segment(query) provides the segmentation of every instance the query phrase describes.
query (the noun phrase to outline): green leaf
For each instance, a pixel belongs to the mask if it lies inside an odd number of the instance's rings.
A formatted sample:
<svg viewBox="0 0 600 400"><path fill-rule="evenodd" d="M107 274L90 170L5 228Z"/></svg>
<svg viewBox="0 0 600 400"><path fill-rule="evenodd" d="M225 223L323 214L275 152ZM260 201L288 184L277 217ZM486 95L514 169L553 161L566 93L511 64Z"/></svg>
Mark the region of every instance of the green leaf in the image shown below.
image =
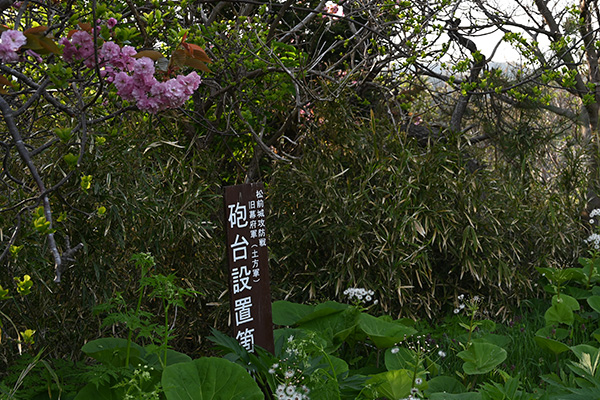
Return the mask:
<svg viewBox="0 0 600 400"><path fill-rule="evenodd" d="M463 368L464 372L470 375L484 374L491 371L506 359L507 355L506 351L502 348L493 344L484 342L473 342L468 349L457 354L456 355L464 361Z"/></svg>
<svg viewBox="0 0 600 400"><path fill-rule="evenodd" d="M316 377L321 383L314 388L312 390L309 394L309 398L312 400L340 400L340 388L336 380L332 379L328 376L322 371L318 371L316 374Z"/></svg>
<svg viewBox="0 0 600 400"><path fill-rule="evenodd" d="M78 157L75 155L71 153L69 153L64 156L63 155L63 160L66 162L69 167L74 168L77 164Z"/></svg>
<svg viewBox="0 0 600 400"><path fill-rule="evenodd" d="M406 398L410 393L413 383L413 371L401 369L378 374L373 376L367 383L375 386L379 396L394 399Z"/></svg>
<svg viewBox="0 0 600 400"><path fill-rule="evenodd" d="M600 312L600 296L596 295L594 295L589 297L588 297L587 301L591 308L596 311L599 312Z"/></svg>
<svg viewBox="0 0 600 400"><path fill-rule="evenodd" d="M90 189L91 187L91 183L93 178L92 175L81 176L81 181L80 185L83 190L86 191Z"/></svg>
<svg viewBox="0 0 600 400"><path fill-rule="evenodd" d="M33 284L29 275L24 275L22 279L17 278L16 276L14 279L17 285L17 292L21 295L26 295L30 293L31 292L31 288Z"/></svg>
<svg viewBox="0 0 600 400"><path fill-rule="evenodd" d="M580 305L578 301L574 298L568 295L564 294L560 294L560 299L557 294L552 297L552 303L553 305L561 303L563 303L573 311L577 311L580 309Z"/></svg>
<svg viewBox="0 0 600 400"><path fill-rule="evenodd" d="M207 357L188 362L175 364L166 367L162 376L162 384L167 400L203 400L208 399L231 400L263 400L264 396L257 384L244 368L227 360L219 358Z"/></svg>
<svg viewBox="0 0 600 400"><path fill-rule="evenodd" d="M147 346L145 349L147 354L145 358L147 367L152 367L158 370L162 370L162 365L161 360L164 360L164 354L163 349L155 353L150 353ZM171 349L167 349L167 360L166 364L167 366L178 363L187 362L191 362L192 358L185 354Z"/></svg>
<svg viewBox="0 0 600 400"><path fill-rule="evenodd" d="M356 307L351 307L347 305L334 302L328 302L317 305L314 312L298 321L299 328L310 330L316 333L328 341L330 349L338 347L350 334L354 332L358 324L358 317L360 313Z"/></svg>
<svg viewBox="0 0 600 400"><path fill-rule="evenodd" d="M62 142L66 143L71 139L72 135L72 130L69 126L65 128L55 128L54 132L59 138Z"/></svg>
<svg viewBox="0 0 600 400"><path fill-rule="evenodd" d="M392 352L392 349L388 349L385 353L385 366L388 371L404 369L415 370L415 363L417 360L417 354L412 350L402 347L398 347L396 352Z"/></svg>
<svg viewBox="0 0 600 400"><path fill-rule="evenodd" d="M0 300L5 300L10 298L10 296L8 296L9 290L7 289L3 289L1 285L0 286Z"/></svg>
<svg viewBox="0 0 600 400"><path fill-rule="evenodd" d="M393 346L394 344L404 340L408 336L412 335L416 333L415 329L402 324L398 322L390 322L370 315L365 313L361 313L358 318L358 328L362 330L366 335L370 337L374 344L379 348L385 348Z"/></svg>
<svg viewBox="0 0 600 400"><path fill-rule="evenodd" d="M539 346L544 349L551 352L556 355L560 354L569 350L569 346L559 341L545 337L539 336L535 336L534 339Z"/></svg>
<svg viewBox="0 0 600 400"><path fill-rule="evenodd" d="M119 338L100 338L87 343L82 347L82 351L87 355L106 365L117 367L123 367L126 363L126 358L127 340ZM140 346L135 343L131 343L130 354L130 365L135 365L139 363L145 364L143 357L145 354L145 350Z"/></svg>
<svg viewBox="0 0 600 400"><path fill-rule="evenodd" d="M466 387L459 381L456 378L447 376L437 376L428 381L428 387L425 393L428 397L435 393L454 394L460 394L466 392Z"/></svg>
<svg viewBox="0 0 600 400"><path fill-rule="evenodd" d="M272 305L272 316L274 325L290 326L295 325L298 321L314 312L315 307L309 305L293 303L288 301L275 301Z"/></svg>
<svg viewBox="0 0 600 400"><path fill-rule="evenodd" d="M92 383L88 383L77 395L74 399L75 400L121 400L125 398L125 388L112 388L111 385L101 385L97 386Z"/></svg>
<svg viewBox="0 0 600 400"><path fill-rule="evenodd" d="M447 393L438 393L440 392L431 394L430 400L482 400L482 397L480 393L472 392L455 394Z"/></svg>
<svg viewBox="0 0 600 400"><path fill-rule="evenodd" d="M557 340L563 340L569 336L569 331L563 328L552 326L546 326L536 331L536 336L544 337L548 337Z"/></svg>
<svg viewBox="0 0 600 400"><path fill-rule="evenodd" d="M574 315L572 309L566 304L561 302L552 305L546 312L544 317L547 325L560 324L572 325L574 322Z"/></svg>

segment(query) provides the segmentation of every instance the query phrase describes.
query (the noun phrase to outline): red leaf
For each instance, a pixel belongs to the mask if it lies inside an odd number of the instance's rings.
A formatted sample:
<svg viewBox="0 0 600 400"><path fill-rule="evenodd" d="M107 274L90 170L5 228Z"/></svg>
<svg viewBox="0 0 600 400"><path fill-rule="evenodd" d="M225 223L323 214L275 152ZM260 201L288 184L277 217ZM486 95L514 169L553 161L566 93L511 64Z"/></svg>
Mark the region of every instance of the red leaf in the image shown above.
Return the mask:
<svg viewBox="0 0 600 400"><path fill-rule="evenodd" d="M0 74L0 85L11 86L12 86L12 84L10 80L8 80L5 76L1 76Z"/></svg>
<svg viewBox="0 0 600 400"><path fill-rule="evenodd" d="M38 26L36 27L30 28L24 31L23 33L26 34L37 34L44 33L48 28L45 26Z"/></svg>
<svg viewBox="0 0 600 400"><path fill-rule="evenodd" d="M160 52L152 50L144 50L137 53L137 54L132 57L136 58L147 57L153 60L154 61L156 61L162 58L166 58Z"/></svg>

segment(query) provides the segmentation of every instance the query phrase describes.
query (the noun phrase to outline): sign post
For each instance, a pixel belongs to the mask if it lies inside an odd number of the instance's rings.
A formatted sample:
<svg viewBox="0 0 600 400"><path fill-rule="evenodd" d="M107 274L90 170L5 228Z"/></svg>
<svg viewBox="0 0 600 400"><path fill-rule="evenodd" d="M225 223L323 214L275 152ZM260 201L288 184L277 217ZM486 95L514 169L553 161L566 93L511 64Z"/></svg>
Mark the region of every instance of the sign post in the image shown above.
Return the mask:
<svg viewBox="0 0 600 400"><path fill-rule="evenodd" d="M233 329L233 335L246 350L253 352L255 344L274 354L273 328L271 306L270 283L268 264L268 255L265 219L264 196L264 187L262 182L224 187L225 217L229 271L230 312Z"/></svg>

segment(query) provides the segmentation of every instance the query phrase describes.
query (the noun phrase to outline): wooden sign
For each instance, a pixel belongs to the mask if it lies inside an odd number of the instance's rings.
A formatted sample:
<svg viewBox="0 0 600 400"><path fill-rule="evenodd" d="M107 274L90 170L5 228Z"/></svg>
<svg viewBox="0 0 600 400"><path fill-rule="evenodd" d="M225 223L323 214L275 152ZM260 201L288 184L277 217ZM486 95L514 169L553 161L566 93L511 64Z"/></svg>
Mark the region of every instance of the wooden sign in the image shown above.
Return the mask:
<svg viewBox="0 0 600 400"><path fill-rule="evenodd" d="M264 194L264 187L262 182L225 187L224 192L226 234L229 265L229 284L231 319L233 328L233 335L246 350L253 352L256 344L274 354L273 330L271 306L270 283L268 264L267 238L265 221Z"/></svg>

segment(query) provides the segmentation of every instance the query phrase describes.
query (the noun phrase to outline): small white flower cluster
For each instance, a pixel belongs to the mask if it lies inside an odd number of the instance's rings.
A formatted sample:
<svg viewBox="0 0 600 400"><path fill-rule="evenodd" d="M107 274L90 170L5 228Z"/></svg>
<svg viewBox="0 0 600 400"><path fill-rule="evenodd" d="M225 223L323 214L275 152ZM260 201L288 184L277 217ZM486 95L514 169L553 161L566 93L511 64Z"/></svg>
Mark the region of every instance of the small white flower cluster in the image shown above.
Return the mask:
<svg viewBox="0 0 600 400"><path fill-rule="evenodd" d="M367 290L363 288L348 288L342 293L351 301L357 301L360 303L364 303L366 304L372 301L374 305L378 304L378 300L373 300L374 290Z"/></svg>
<svg viewBox="0 0 600 400"><path fill-rule="evenodd" d="M419 395L419 389L414 387L413 387L409 396L399 400L416 400L420 398ZM416 378L415 380L415 384L417 385L421 385L422 383L422 379L420 378Z"/></svg>
<svg viewBox="0 0 600 400"><path fill-rule="evenodd" d="M287 341L288 345L286 351L290 357L281 360L282 364L274 363L268 371L269 374L274 375L275 380L279 383L275 391L275 398L283 400L310 400L308 394L310 390L304 383L305 377L300 366L294 361L297 356L301 357L305 356L303 349L298 347L302 347L303 341L294 340L294 336L290 336Z"/></svg>
<svg viewBox="0 0 600 400"><path fill-rule="evenodd" d="M588 238L584 240L587 244L589 244L596 250L600 250L600 235L595 233L593 234L591 234Z"/></svg>
<svg viewBox="0 0 600 400"><path fill-rule="evenodd" d="M592 224L596 223L595 222L594 218L597 216L600 216L600 209L593 209L590 213L589 217L590 217L589 223Z"/></svg>
<svg viewBox="0 0 600 400"><path fill-rule="evenodd" d="M454 314L458 314L459 313L467 307L465 306L469 306L471 310L481 301L481 297L476 295L474 296L470 299L466 298L466 300L464 294L460 294L457 299L460 301L458 308L454 308ZM465 301L463 302L464 299Z"/></svg>
<svg viewBox="0 0 600 400"><path fill-rule="evenodd" d="M408 397L400 399L398 400L418 400L418 397L413 396L412 391L411 389L411 393Z"/></svg>
<svg viewBox="0 0 600 400"><path fill-rule="evenodd" d="M276 393L276 398L282 400L309 400L310 398L308 395L309 391L308 387L303 385L299 387L292 385L287 385L283 383L277 386Z"/></svg>

